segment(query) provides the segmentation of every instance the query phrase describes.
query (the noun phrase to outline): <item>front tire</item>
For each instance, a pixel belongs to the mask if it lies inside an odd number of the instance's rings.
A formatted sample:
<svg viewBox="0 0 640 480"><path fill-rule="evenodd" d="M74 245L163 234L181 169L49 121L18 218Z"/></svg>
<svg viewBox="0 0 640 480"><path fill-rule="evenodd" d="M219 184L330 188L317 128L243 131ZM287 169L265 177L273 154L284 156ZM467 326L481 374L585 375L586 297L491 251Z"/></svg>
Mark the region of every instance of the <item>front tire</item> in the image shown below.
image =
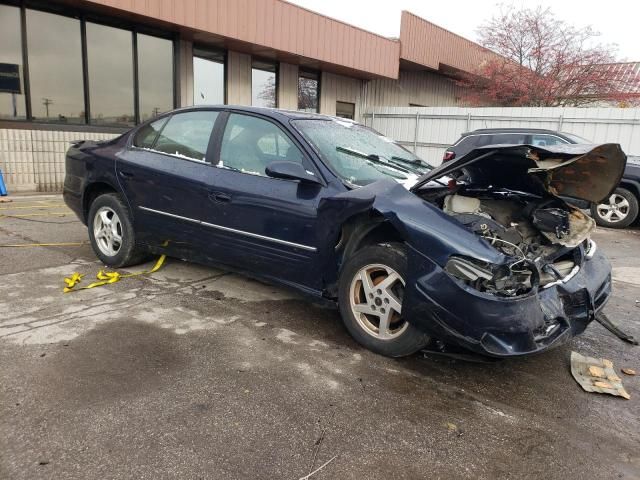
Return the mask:
<svg viewBox="0 0 640 480"><path fill-rule="evenodd" d="M624 228L632 224L638 216L639 207L637 197L630 191L624 188L618 187L612 195L601 203L592 205L591 209L591 213L597 224L600 226L611 228Z"/></svg>
<svg viewBox="0 0 640 480"><path fill-rule="evenodd" d="M107 193L99 196L91 203L88 216L87 226L91 245L97 257L106 265L113 268L120 268L141 263L147 255L146 250L137 244L131 216L127 207L118 193Z"/></svg>
<svg viewBox="0 0 640 480"><path fill-rule="evenodd" d="M402 303L408 269L406 251L402 244L392 243L364 247L347 260L343 266L339 281L338 291L340 312L346 328L355 340L368 349L380 354L391 357L398 357L410 355L424 347L429 342L429 337L405 320L402 315Z"/></svg>

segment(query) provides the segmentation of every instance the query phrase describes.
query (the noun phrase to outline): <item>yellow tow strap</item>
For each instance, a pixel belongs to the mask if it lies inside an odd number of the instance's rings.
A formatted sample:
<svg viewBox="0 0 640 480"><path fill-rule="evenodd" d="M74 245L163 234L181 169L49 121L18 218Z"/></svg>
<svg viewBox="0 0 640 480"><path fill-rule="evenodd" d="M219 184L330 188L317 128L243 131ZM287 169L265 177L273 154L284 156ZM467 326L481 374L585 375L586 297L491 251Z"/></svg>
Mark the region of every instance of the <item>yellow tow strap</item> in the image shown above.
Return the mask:
<svg viewBox="0 0 640 480"><path fill-rule="evenodd" d="M68 293L81 290L88 289L110 284L115 283L124 278L128 278L153 273L159 270L165 261L166 255L162 254L158 259L154 266L150 270L132 273L130 274L124 274L114 271L112 272L101 270L97 273L96 277L98 281L92 283L86 286L75 288L77 284L81 281L84 275L76 272L69 277L64 278L64 281L67 286L63 290L64 293Z"/></svg>
<svg viewBox="0 0 640 480"><path fill-rule="evenodd" d="M18 214L0 214L0 218L18 218L33 217L48 216L63 217L69 215L69 212L50 212L48 213L40 213Z"/></svg>
<svg viewBox="0 0 640 480"><path fill-rule="evenodd" d="M0 248L10 248L31 247L41 247L64 246L78 246L87 245L89 242L60 242L56 243L41 243L19 244L0 244Z"/></svg>
<svg viewBox="0 0 640 480"><path fill-rule="evenodd" d="M44 204L34 205L25 205L17 203L15 206L0 207L0 210L4 210L27 209L44 209L51 208L64 207L67 205L61 204L54 204L48 205Z"/></svg>

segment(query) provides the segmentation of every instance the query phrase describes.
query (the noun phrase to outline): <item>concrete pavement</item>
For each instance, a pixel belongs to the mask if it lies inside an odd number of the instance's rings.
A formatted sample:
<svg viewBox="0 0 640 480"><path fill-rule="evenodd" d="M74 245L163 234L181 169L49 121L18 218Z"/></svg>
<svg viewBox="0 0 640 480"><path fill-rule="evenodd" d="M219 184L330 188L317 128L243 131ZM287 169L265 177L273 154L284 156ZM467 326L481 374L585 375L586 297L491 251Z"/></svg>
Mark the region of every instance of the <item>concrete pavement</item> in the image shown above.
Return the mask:
<svg viewBox="0 0 640 480"><path fill-rule="evenodd" d="M626 366L640 371L640 349L623 343L596 324L569 345L536 357L480 365L421 354L395 361L365 351L349 338L336 311L312 303L294 293L223 271L170 259L162 270L150 276L134 277L106 287L62 295L63 277L75 271L94 275L100 267L89 245L61 247L0 248L0 478L25 479L48 478L266 478L298 479L338 455L311 479L563 478L640 479L640 377L621 376L632 400L583 392L568 371L571 348L586 355L611 359L617 369ZM56 196L19 197L11 204L0 204L0 213L26 216L0 218L0 244L87 241L86 230ZM599 230L595 238L614 263L615 294L606 310L610 318L640 338L640 257L640 231Z"/></svg>

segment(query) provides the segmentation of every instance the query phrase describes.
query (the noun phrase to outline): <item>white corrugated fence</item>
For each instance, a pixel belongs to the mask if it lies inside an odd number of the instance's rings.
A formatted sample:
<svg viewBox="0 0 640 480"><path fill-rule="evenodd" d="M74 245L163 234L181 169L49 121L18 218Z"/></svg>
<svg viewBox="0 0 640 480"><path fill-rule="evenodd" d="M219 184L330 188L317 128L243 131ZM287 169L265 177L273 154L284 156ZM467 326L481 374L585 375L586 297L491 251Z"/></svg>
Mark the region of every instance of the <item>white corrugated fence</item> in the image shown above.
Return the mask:
<svg viewBox="0 0 640 480"><path fill-rule="evenodd" d="M620 143L624 151L629 155L640 155L640 108L522 108L518 107L500 108L430 107L378 107L362 115L363 122L414 151L422 158L435 165L440 164L445 149L456 141L462 133L481 128L540 128L571 133L590 140L594 143Z"/></svg>

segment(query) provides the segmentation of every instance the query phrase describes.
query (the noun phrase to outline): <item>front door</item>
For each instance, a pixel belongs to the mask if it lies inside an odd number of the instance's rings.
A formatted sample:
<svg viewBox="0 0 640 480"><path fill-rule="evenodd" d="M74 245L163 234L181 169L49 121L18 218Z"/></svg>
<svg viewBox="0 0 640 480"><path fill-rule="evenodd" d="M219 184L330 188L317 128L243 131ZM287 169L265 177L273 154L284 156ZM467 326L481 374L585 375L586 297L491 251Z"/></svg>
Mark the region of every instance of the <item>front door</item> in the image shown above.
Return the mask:
<svg viewBox="0 0 640 480"><path fill-rule="evenodd" d="M308 170L317 175L315 168L292 137L287 134L279 125L263 117L232 112L228 117L219 149L219 159L210 178L212 203L204 212L203 220L209 225L210 235L221 239L220 249L224 250L227 261L250 271L304 285L320 286L322 278L313 278L319 274L313 268L317 257L317 210L320 199L327 194L327 188L322 185L268 177L265 173L266 168L273 160L299 162Z"/></svg>

